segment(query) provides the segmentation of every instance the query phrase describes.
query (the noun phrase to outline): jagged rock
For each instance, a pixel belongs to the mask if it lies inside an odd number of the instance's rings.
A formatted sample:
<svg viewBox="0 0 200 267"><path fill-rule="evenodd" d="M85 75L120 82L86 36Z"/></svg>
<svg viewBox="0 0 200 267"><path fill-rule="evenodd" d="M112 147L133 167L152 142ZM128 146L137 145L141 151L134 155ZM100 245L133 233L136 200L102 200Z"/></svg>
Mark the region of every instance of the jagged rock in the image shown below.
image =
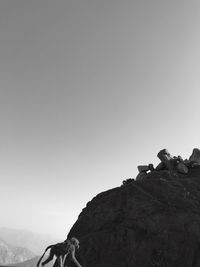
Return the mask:
<svg viewBox="0 0 200 267"><path fill-rule="evenodd" d="M147 165L140 165L136 168L138 168L139 173L144 172L150 171L149 170L149 166Z"/></svg>
<svg viewBox="0 0 200 267"><path fill-rule="evenodd" d="M174 157L176 158L178 162L184 162L183 158L179 155L178 157Z"/></svg>
<svg viewBox="0 0 200 267"><path fill-rule="evenodd" d="M77 253L77 257L83 266L92 267L169 267L200 267L200 166L195 166L189 169L187 174L178 174L174 177L169 170L151 172L146 175L147 179L132 182L99 194L89 202L80 214L78 219L72 228L69 233L68 238L74 236L80 240L80 248Z"/></svg>
<svg viewBox="0 0 200 267"><path fill-rule="evenodd" d="M190 162L192 162L200 164L200 150L198 148L194 148L192 154L189 159Z"/></svg>
<svg viewBox="0 0 200 267"><path fill-rule="evenodd" d="M134 182L135 180L133 178L129 178L125 180L123 180L122 185L123 185Z"/></svg>
<svg viewBox="0 0 200 267"><path fill-rule="evenodd" d="M179 172L185 174L188 172L187 163L186 165L181 156L175 157L177 156L172 157L169 152L165 149L164 149L160 151L157 156L161 161L161 162L156 168L156 170L161 170L165 167L166 168L172 173L176 174L176 172Z"/></svg>
<svg viewBox="0 0 200 267"><path fill-rule="evenodd" d="M141 180L145 178L146 178L147 175L146 172L140 172L136 177L136 181Z"/></svg>
<svg viewBox="0 0 200 267"><path fill-rule="evenodd" d="M150 171L154 171L155 169L153 164L149 164L148 166Z"/></svg>
<svg viewBox="0 0 200 267"><path fill-rule="evenodd" d="M164 163L162 162L161 162L156 166L155 170L159 171L162 170L166 169L166 167Z"/></svg>
<svg viewBox="0 0 200 267"><path fill-rule="evenodd" d="M177 165L177 167L176 167L178 172L185 174L189 173L188 172L188 168L183 162L179 162Z"/></svg>
<svg viewBox="0 0 200 267"><path fill-rule="evenodd" d="M173 171L175 170L175 161L168 151L166 150L168 149L164 149L160 151L157 155L157 156L161 161L167 168L168 170Z"/></svg>

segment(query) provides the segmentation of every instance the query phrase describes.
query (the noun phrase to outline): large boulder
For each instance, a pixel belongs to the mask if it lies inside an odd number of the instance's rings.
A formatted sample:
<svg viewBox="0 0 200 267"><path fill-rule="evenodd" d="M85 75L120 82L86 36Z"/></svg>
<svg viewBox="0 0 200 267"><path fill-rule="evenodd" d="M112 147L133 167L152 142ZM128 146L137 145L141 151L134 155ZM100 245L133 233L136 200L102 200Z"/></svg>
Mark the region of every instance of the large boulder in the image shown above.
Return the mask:
<svg viewBox="0 0 200 267"><path fill-rule="evenodd" d="M195 163L200 164L200 149L196 148L194 148L192 154L189 159L190 162L194 162Z"/></svg>
<svg viewBox="0 0 200 267"><path fill-rule="evenodd" d="M78 219L69 233L69 237L76 236L80 241L80 248L77 252L77 256L83 267L159 267L200 267L200 165L189 169L187 174L179 174L173 175L169 170L153 171L146 175L145 179L137 181L131 180L121 186L99 194L90 201L80 214Z"/></svg>
<svg viewBox="0 0 200 267"><path fill-rule="evenodd" d="M149 166L147 165L140 165L136 168L138 168L139 173L144 172L150 171L149 170Z"/></svg>
<svg viewBox="0 0 200 267"><path fill-rule="evenodd" d="M162 149L157 155L158 157L168 170L173 171L175 170L175 161L168 151L167 149Z"/></svg>

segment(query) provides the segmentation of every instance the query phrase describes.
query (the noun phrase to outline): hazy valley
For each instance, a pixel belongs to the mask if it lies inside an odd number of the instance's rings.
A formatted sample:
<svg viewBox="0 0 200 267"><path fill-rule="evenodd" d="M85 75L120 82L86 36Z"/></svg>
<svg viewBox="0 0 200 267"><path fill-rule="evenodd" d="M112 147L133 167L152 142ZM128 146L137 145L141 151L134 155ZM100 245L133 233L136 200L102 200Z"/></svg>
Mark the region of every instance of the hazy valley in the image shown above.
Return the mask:
<svg viewBox="0 0 200 267"><path fill-rule="evenodd" d="M39 256L43 253L44 249L50 244L57 242L59 240L56 240L47 235L43 235L35 233L25 230L21 230L5 228L0 228L0 265L2 266L7 265L11 265L29 267L35 266Z"/></svg>

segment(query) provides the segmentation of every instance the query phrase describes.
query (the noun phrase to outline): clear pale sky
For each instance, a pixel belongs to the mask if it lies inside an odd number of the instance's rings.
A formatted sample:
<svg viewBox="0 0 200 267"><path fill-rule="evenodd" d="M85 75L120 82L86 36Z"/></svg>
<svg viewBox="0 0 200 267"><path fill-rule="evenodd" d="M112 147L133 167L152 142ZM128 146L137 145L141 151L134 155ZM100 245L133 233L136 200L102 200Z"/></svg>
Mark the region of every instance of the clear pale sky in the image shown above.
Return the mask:
<svg viewBox="0 0 200 267"><path fill-rule="evenodd" d="M83 208L97 193L121 185L123 180L137 175L137 164L159 163L156 155L160 149L167 148L171 154L188 158L194 147L200 147L200 128L199 124L200 104L200 2L195 0L48 0L0 0L0 7L0 196L1 226L16 228L23 228L41 233L48 233L64 239Z"/></svg>

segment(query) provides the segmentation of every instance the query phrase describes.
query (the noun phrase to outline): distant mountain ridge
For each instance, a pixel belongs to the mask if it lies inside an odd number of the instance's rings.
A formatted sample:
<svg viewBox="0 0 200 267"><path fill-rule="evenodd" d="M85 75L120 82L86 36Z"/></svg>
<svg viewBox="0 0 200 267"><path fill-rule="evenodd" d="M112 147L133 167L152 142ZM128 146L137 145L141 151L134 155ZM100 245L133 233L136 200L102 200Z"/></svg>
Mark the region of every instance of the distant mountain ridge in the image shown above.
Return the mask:
<svg viewBox="0 0 200 267"><path fill-rule="evenodd" d="M20 263L15 264L5 265L0 264L0 267L36 267L36 265L39 259L39 257L35 257L31 259ZM51 262L45 265L47 267L52 267L54 263L54 261Z"/></svg>
<svg viewBox="0 0 200 267"><path fill-rule="evenodd" d="M11 245L7 243L2 239L0 239L0 264L3 265L13 264L20 263L26 261L35 257L35 254L29 250L25 248L20 247L16 247Z"/></svg>
<svg viewBox="0 0 200 267"><path fill-rule="evenodd" d="M24 230L13 229L2 227L0 229L0 239L4 240L7 243L13 246L26 248L31 251L36 255L41 255L46 247L51 244L58 242L60 241L49 236L31 232L32 231Z"/></svg>

